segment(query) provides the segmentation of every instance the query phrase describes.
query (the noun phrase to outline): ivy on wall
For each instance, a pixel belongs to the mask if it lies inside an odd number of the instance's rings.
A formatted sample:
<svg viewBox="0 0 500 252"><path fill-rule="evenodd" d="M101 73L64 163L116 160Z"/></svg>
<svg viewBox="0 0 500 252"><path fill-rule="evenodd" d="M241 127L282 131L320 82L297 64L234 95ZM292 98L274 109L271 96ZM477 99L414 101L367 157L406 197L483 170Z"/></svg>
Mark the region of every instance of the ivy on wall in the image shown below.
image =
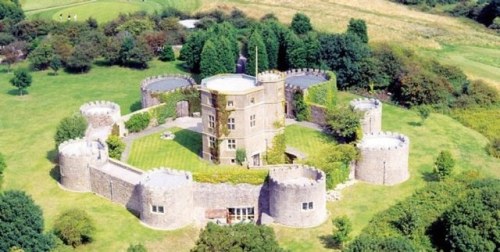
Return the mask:
<svg viewBox="0 0 500 252"><path fill-rule="evenodd" d="M221 138L229 135L229 130L227 125L228 119L232 111L233 110L227 110L227 95L223 94L216 91L211 91L211 101L214 106L216 112L215 115L215 130L216 142L214 147L210 149L210 154L211 152L213 162L217 164L220 163L220 149L219 147L222 140Z"/></svg>
<svg viewBox="0 0 500 252"><path fill-rule="evenodd" d="M283 134L279 134L274 137L272 143L272 147L267 150L266 157L266 163L269 165L279 164L283 164L287 163L285 151L286 150L285 135L285 134L281 133Z"/></svg>
<svg viewBox="0 0 500 252"><path fill-rule="evenodd" d="M334 107L336 103L336 96L337 92L336 79L334 72L327 72L327 77L328 81L308 88L306 97L305 98L306 102L319 105L324 106L328 109L330 109Z"/></svg>
<svg viewBox="0 0 500 252"><path fill-rule="evenodd" d="M297 121L306 121L309 119L310 115L310 109L308 105L306 103L304 99L304 95L302 91L296 91L293 96L293 103L295 110L296 117Z"/></svg>
<svg viewBox="0 0 500 252"><path fill-rule="evenodd" d="M200 94L198 90L194 87L190 87L172 92L157 94L152 94L153 97L159 98L160 102L164 104L156 108L151 111L152 115L157 119L158 124L163 124L167 118L171 118L176 117L176 106L179 101L188 101L189 105L189 113L191 114L194 112L201 112L201 103Z"/></svg>

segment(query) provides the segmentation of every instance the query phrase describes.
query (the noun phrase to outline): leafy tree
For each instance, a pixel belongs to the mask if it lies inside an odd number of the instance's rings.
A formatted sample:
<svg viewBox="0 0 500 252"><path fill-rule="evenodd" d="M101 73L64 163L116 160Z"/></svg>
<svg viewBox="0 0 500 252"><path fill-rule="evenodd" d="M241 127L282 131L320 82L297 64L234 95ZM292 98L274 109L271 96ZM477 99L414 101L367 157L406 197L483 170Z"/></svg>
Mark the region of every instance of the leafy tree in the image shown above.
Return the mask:
<svg viewBox="0 0 500 252"><path fill-rule="evenodd" d="M119 26L117 27L117 31L121 32L126 31L135 36L137 36L146 31L150 31L153 30L153 25L151 21L146 19L132 19L125 22Z"/></svg>
<svg viewBox="0 0 500 252"><path fill-rule="evenodd" d="M333 241L341 248L343 248L344 244L349 240L349 234L352 230L352 226L351 222L347 216L340 216L342 217L337 217L331 221L334 226L333 237Z"/></svg>
<svg viewBox="0 0 500 252"><path fill-rule="evenodd" d="M57 75L57 71L62 67L62 63L60 57L56 55L54 55L54 56L51 60L50 64L50 68L54 71L54 75Z"/></svg>
<svg viewBox="0 0 500 252"><path fill-rule="evenodd" d="M23 93L23 89L24 91L27 87L31 86L32 81L32 77L28 70L23 68L19 68L21 69L16 69L14 72L14 76L11 80L10 78L10 83L19 90L19 93L22 97Z"/></svg>
<svg viewBox="0 0 500 252"><path fill-rule="evenodd" d="M348 33L340 35L333 34L323 35L319 37L320 45L320 51L321 59L326 65L337 73L337 78L340 89L354 86L367 86L369 80L365 79L364 76L365 68L364 70L365 63L370 57L370 49L367 44L363 43L358 36Z"/></svg>
<svg viewBox="0 0 500 252"><path fill-rule="evenodd" d="M360 124L361 114L352 108L348 107L340 107L332 110L328 112L327 116L327 120L328 124L331 129L334 136L339 137L346 142L350 142L354 141L360 137Z"/></svg>
<svg viewBox="0 0 500 252"><path fill-rule="evenodd" d="M305 54L305 67L310 68L318 68L320 65L320 45L317 34L313 32L309 32L303 39L303 43Z"/></svg>
<svg viewBox="0 0 500 252"><path fill-rule="evenodd" d="M219 58L219 53L215 44L212 40L208 40L205 44L202 51L201 56L200 69L201 77L203 78L223 73L226 71L225 67Z"/></svg>
<svg viewBox="0 0 500 252"><path fill-rule="evenodd" d="M0 196L0 251L8 251L14 247L20 248L26 251L50 251L54 244L54 240L52 236L43 234L44 223L42 210L39 206L35 204L31 197L22 191L5 191Z"/></svg>
<svg viewBox="0 0 500 252"><path fill-rule="evenodd" d="M455 164L455 162L450 152L448 151L441 151L437 158L435 162L435 166L434 170L438 180L442 180L450 176L453 170L453 168Z"/></svg>
<svg viewBox="0 0 500 252"><path fill-rule="evenodd" d="M68 117L63 118L59 124L57 128L54 138L57 148L62 142L69 140L83 137L87 128L87 123L86 119L82 116L78 114L73 115Z"/></svg>
<svg viewBox="0 0 500 252"><path fill-rule="evenodd" d="M279 43L278 38L275 32L269 24L270 23L264 23L259 26L266 49L266 50L268 57L269 69L277 69L278 65Z"/></svg>
<svg viewBox="0 0 500 252"><path fill-rule="evenodd" d="M143 246L145 245L143 245L139 243L140 244L132 244L127 248L127 252L147 252L147 249Z"/></svg>
<svg viewBox="0 0 500 252"><path fill-rule="evenodd" d="M125 149L125 144L121 139L119 136L114 135L110 135L106 141L107 145L109 149L109 155L110 157L115 159L120 160L122 154Z"/></svg>
<svg viewBox="0 0 500 252"><path fill-rule="evenodd" d="M411 210L405 210L401 216L395 221L395 225L400 231L403 235L407 236L411 236L416 230L419 226L419 223L420 219L417 213Z"/></svg>
<svg viewBox="0 0 500 252"><path fill-rule="evenodd" d="M311 25L309 17L302 13L296 13L293 18L291 24L291 28L296 34L301 35L305 34L312 30L312 25Z"/></svg>
<svg viewBox="0 0 500 252"><path fill-rule="evenodd" d="M247 46L247 55L248 59L246 69L247 74L256 76L259 73L255 73L256 53L256 49L257 47L258 61L258 72L266 71L269 67L268 57L265 44L259 31L255 29L251 35L250 35Z"/></svg>
<svg viewBox="0 0 500 252"><path fill-rule="evenodd" d="M204 251L284 251L279 246L275 238L274 231L269 227L263 225L245 224L239 224L228 226L222 226L212 223L208 223L206 227L200 234L195 246L191 251L193 252Z"/></svg>
<svg viewBox="0 0 500 252"><path fill-rule="evenodd" d="M425 104L445 104L451 93L452 88L450 83L446 79L435 74L427 70L422 69L418 66L410 66L405 74L401 75L394 90L394 98L406 106L413 106Z"/></svg>
<svg viewBox="0 0 500 252"><path fill-rule="evenodd" d="M15 43L11 43L5 46L1 49L0 50L1 55L3 55L3 58L2 63L6 63L8 65L8 69L6 69L10 72L12 64L16 63L18 60L20 55L19 50L15 45L19 43L13 42Z"/></svg>
<svg viewBox="0 0 500 252"><path fill-rule="evenodd" d="M244 149L237 149L236 152L236 162L240 165L242 165L246 160L246 150ZM1 164L0 162L0 166L1 168Z"/></svg>
<svg viewBox="0 0 500 252"><path fill-rule="evenodd" d="M163 49L160 54L159 57L160 60L163 61L167 62L170 61L174 61L175 59L175 55L172 46L169 44L165 44L163 47Z"/></svg>
<svg viewBox="0 0 500 252"><path fill-rule="evenodd" d="M368 251L391 252L408 252L417 251L412 245L410 241L406 238L402 237L378 238L366 235L362 235L359 237L350 244L346 250L348 252L361 252Z"/></svg>
<svg viewBox="0 0 500 252"><path fill-rule="evenodd" d="M419 115L421 119L421 123L419 124L423 124L425 121L429 116L431 112L431 111L430 107L425 105L421 105L416 108Z"/></svg>
<svg viewBox="0 0 500 252"><path fill-rule="evenodd" d="M363 43L368 43L368 39L367 28L365 21L361 19L353 19L351 18L348 26L347 33L350 33L355 35L359 37Z"/></svg>
<svg viewBox="0 0 500 252"><path fill-rule="evenodd" d="M205 42L208 38L206 32L202 31L198 31L191 34L188 38L186 42L183 46L180 52L180 59L185 61L188 68L195 73L200 73L200 68L201 54L204 47Z"/></svg>
<svg viewBox="0 0 500 252"><path fill-rule="evenodd" d="M29 54L28 59L30 62L33 69L38 70L44 70L48 68L50 63L50 61L54 55L54 50L50 44L45 42L43 42L38 46Z"/></svg>
<svg viewBox="0 0 500 252"><path fill-rule="evenodd" d="M19 1L15 0L2 0L4 1L0 1L0 20L12 22L12 24L13 24L17 23L25 18L25 16L20 4Z"/></svg>
<svg viewBox="0 0 500 252"><path fill-rule="evenodd" d="M92 65L93 59L92 47L88 43L85 43L75 46L75 49L72 54L69 58L66 63L66 68L69 72L80 73L88 72L90 69Z"/></svg>
<svg viewBox="0 0 500 252"><path fill-rule="evenodd" d="M71 246L76 247L83 244L89 243L92 241L95 230L93 222L86 212L80 209L69 209L60 214L56 220L54 224L54 233L67 245Z"/></svg>
<svg viewBox="0 0 500 252"><path fill-rule="evenodd" d="M4 32L0 32L0 46L5 46L15 41L16 40L14 36L9 33Z"/></svg>
<svg viewBox="0 0 500 252"><path fill-rule="evenodd" d="M287 64L289 68L305 68L308 64L307 60L308 60L307 56L306 46L302 40L296 35L294 33L290 33L288 34L286 50L287 60Z"/></svg>

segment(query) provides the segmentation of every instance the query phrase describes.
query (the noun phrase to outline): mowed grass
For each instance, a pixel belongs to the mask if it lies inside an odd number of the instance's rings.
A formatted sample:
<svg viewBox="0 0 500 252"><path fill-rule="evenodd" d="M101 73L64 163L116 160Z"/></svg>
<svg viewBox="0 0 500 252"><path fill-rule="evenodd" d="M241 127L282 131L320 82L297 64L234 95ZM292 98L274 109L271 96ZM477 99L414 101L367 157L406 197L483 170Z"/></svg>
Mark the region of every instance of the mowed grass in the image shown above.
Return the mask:
<svg viewBox="0 0 500 252"><path fill-rule="evenodd" d="M3 190L14 189L25 191L32 196L36 203L42 207L44 213L46 230L51 229L57 215L66 209L75 207L87 211L96 224L97 228L94 242L79 249L81 251L125 251L130 243L144 243L152 251L166 250L171 251L187 251L195 241L198 228L190 227L172 232L155 231L141 225L138 219L123 207L91 193L82 194L65 191L59 187L56 180L52 177L55 164L50 161L54 158L54 143L53 138L57 125L62 118L76 112L83 103L95 100L108 100L120 104L122 113L127 113L136 108L140 98L140 81L146 77L159 74L181 72L177 66L180 62L168 63L153 61L149 69L142 71L118 67L105 67L95 66L88 74L72 75L62 72L57 76L49 76L47 71L33 73L33 84L28 90L29 94L22 97L17 96L17 91L8 83L13 73L6 73L4 68L0 67L0 152L6 156L8 167L5 172Z"/></svg>
<svg viewBox="0 0 500 252"><path fill-rule="evenodd" d="M238 166L223 166L214 165L200 158L200 154L202 150L202 137L200 133L178 128L168 129L175 134L175 140L164 140L160 138L161 133L155 133L133 141L130 156L126 162L144 170L149 170L153 168L164 167L189 171L193 173L194 180L200 182L221 183L225 182L236 183L262 184L267 176L267 171L263 170L251 170Z"/></svg>
<svg viewBox="0 0 500 252"><path fill-rule="evenodd" d="M306 154L310 156L322 149L326 147L333 142L332 138L325 134L319 131L294 124L295 125L290 125L285 128L286 145L293 147Z"/></svg>
<svg viewBox="0 0 500 252"><path fill-rule="evenodd" d="M91 16L100 22L106 22L115 18L121 13L126 14L141 11L145 11L151 13L162 10L168 7L174 7L180 10L187 11L192 11L200 7L200 0L179 1L171 0L149 0L145 1L139 0L131 0L127 1L121 0L100 0L80 1L76 0L60 1L55 2L51 0L34 1L26 0L23 6L28 16L32 18L39 18L52 19L58 21L66 21L69 14L72 21L76 13L78 20L85 20ZM62 19L59 17L62 13Z"/></svg>

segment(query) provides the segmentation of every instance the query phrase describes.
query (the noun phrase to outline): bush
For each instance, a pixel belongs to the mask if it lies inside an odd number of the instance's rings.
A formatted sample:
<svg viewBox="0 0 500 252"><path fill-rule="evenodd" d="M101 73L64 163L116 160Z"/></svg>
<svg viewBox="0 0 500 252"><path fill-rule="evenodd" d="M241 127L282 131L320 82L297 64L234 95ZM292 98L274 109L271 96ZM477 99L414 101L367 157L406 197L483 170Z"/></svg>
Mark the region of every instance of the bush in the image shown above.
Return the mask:
<svg viewBox="0 0 500 252"><path fill-rule="evenodd" d="M331 129L334 136L345 142L349 143L355 141L361 137L359 132L360 126L361 113L357 112L353 108L349 107L340 107L332 110L328 111L327 117L327 121L328 125Z"/></svg>
<svg viewBox="0 0 500 252"><path fill-rule="evenodd" d="M335 228L333 232L333 239L334 243L338 245L341 248L343 248L345 241L346 243L349 239L349 234L352 230L352 226L351 222L347 216L342 216L336 218L332 220L332 224L333 224Z"/></svg>
<svg viewBox="0 0 500 252"><path fill-rule="evenodd" d="M494 139L490 141L490 142L486 147L488 153L492 156L498 158L500 158L500 138L494 138Z"/></svg>
<svg viewBox="0 0 500 252"><path fill-rule="evenodd" d="M110 135L106 141L107 145L109 149L109 157L119 160L120 160L122 154L125 149L126 146L119 136L114 135Z"/></svg>
<svg viewBox="0 0 500 252"><path fill-rule="evenodd" d="M167 45L164 45L163 49L160 54L158 58L159 58L159 60L166 62L170 61L174 61L175 59L175 55L171 45L169 44L165 44Z"/></svg>
<svg viewBox="0 0 500 252"><path fill-rule="evenodd" d="M274 137L272 142L272 146L271 148L267 150L266 158L266 162L268 165L279 164L283 164L286 162L286 158L285 151L286 150L285 135L283 134L279 134Z"/></svg>
<svg viewBox="0 0 500 252"><path fill-rule="evenodd" d="M54 231L57 236L67 245L71 246L76 247L83 244L89 243L92 241L95 230L93 222L88 215L84 210L76 209L71 209L66 211L59 215L55 222L54 227Z"/></svg>
<svg viewBox="0 0 500 252"><path fill-rule="evenodd" d="M82 138L84 135L88 125L86 119L82 116L78 114L74 114L73 116L67 117L62 119L57 128L54 138L56 144L56 148L63 142L71 139Z"/></svg>
<svg viewBox="0 0 500 252"><path fill-rule="evenodd" d="M295 108L295 116L298 122L299 121L305 121L309 119L309 107L304 100L304 98L303 93L298 91L294 93L293 98L293 105Z"/></svg>
<svg viewBox="0 0 500 252"><path fill-rule="evenodd" d="M434 171L438 179L438 180L442 180L450 176L453 170L453 168L455 164L455 162L450 152L448 151L441 151L435 162L435 169Z"/></svg>
<svg viewBox="0 0 500 252"><path fill-rule="evenodd" d="M147 252L147 249L143 246L145 245L143 245L139 243L140 244L132 244L127 248L127 252Z"/></svg>
<svg viewBox="0 0 500 252"><path fill-rule="evenodd" d="M4 171L7 167L7 165L5 161L5 159L2 153L0 153L0 180L2 176Z"/></svg>
<svg viewBox="0 0 500 252"><path fill-rule="evenodd" d="M31 86L32 81L32 77L28 70L23 68L21 68L14 71L14 76L11 80L10 78L10 82L14 87L18 88L20 96L21 95L23 95L23 89L24 91L27 87Z"/></svg>
<svg viewBox="0 0 500 252"><path fill-rule="evenodd" d="M421 119L421 123L422 125L429 116L431 112L431 110L428 106L424 105L420 105L422 106L418 106L416 109Z"/></svg>
<svg viewBox="0 0 500 252"><path fill-rule="evenodd" d="M129 120L125 123L125 127L131 132L137 132L141 131L145 129L149 126L151 118L151 115L148 113L138 113L140 114L135 114L131 116Z"/></svg>
<svg viewBox="0 0 500 252"><path fill-rule="evenodd" d="M244 149L237 149L236 152L236 162L240 165L242 165L246 160L246 150Z"/></svg>

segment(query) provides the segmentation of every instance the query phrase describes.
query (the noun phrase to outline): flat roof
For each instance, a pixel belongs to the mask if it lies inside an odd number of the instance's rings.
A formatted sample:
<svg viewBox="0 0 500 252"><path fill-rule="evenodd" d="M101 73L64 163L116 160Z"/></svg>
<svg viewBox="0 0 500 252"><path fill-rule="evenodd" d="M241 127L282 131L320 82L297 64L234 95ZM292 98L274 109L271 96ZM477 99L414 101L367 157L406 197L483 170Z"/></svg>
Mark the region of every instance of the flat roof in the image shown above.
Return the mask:
<svg viewBox="0 0 500 252"><path fill-rule="evenodd" d="M177 88L183 87L191 85L191 84L187 79L179 77L164 77L148 84L145 88L147 90L155 92L161 92L173 90Z"/></svg>
<svg viewBox="0 0 500 252"><path fill-rule="evenodd" d="M143 179L143 183L147 186L158 187L174 187L182 185L189 183L189 182L188 178L184 175L180 174L171 174L164 170L160 170L145 174L146 177Z"/></svg>
<svg viewBox="0 0 500 252"><path fill-rule="evenodd" d="M224 92L239 92L247 90L256 87L256 78L254 77L242 74L225 74L223 75L218 75L204 79L202 81L202 86L207 88L213 90Z"/></svg>
<svg viewBox="0 0 500 252"><path fill-rule="evenodd" d="M316 84L322 83L328 81L325 77L317 75L297 75L295 76L290 76L286 77L285 83L290 85L297 86L303 89L305 89Z"/></svg>

